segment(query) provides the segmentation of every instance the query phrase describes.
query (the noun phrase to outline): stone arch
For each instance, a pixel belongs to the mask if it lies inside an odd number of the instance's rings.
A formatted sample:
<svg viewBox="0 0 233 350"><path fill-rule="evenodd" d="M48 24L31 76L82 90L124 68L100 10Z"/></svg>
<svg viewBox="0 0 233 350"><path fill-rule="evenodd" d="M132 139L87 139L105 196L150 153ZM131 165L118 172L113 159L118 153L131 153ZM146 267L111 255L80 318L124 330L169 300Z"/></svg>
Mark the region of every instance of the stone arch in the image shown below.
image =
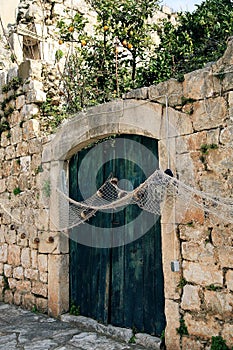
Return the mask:
<svg viewBox="0 0 233 350"><path fill-rule="evenodd" d="M61 170L67 171L69 159L76 153L84 147L97 140L115 134L136 134L151 137L158 140L159 150L159 162L160 168L165 169L167 165L168 152L170 157L175 163L175 148L174 146L175 134L173 129L169 150L167 146L166 123L165 113L161 104L155 103L145 100L135 100L121 100L108 103L91 108L85 113L79 113L63 125L43 151L42 162L50 167L50 181L56 184L59 180ZM69 306L69 295L67 286L69 275L69 261L68 240L67 236L63 234L59 234L59 251L49 256L48 303L49 314L58 315L68 310ZM169 295L169 289L165 283L171 279L170 261L174 258L174 248L173 243L176 238L174 220L169 214L169 220L164 216L161 221L162 229L163 262L165 291L165 299L167 290ZM56 194L52 186L52 191L50 197L50 220L53 216L53 213L59 210ZM51 221L51 230L56 230Z"/></svg>

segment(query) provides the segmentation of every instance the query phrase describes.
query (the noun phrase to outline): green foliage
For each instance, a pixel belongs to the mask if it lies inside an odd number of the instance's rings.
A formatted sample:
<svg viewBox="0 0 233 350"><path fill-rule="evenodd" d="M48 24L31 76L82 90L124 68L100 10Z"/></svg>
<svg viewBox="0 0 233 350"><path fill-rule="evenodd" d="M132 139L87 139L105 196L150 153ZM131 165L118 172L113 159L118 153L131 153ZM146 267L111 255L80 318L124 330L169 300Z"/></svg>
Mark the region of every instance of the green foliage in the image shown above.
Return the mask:
<svg viewBox="0 0 233 350"><path fill-rule="evenodd" d="M3 93L7 93L8 91L12 90L16 91L20 86L22 83L22 79L17 77L14 77L9 83L3 86L2 87L2 91Z"/></svg>
<svg viewBox="0 0 233 350"><path fill-rule="evenodd" d="M187 284L187 280L185 278L181 278L181 279L178 285L177 286L178 288L182 288Z"/></svg>
<svg viewBox="0 0 233 350"><path fill-rule="evenodd" d="M226 345L226 341L220 336L214 336L212 337L211 350L229 350L228 346Z"/></svg>
<svg viewBox="0 0 233 350"><path fill-rule="evenodd" d="M233 8L230 0L206 0L201 3L193 13L186 12L178 14L178 25L175 26L165 19L159 33L161 41L151 58L149 66L145 72L144 77L148 85L166 80L172 77L179 79L182 74L192 71L196 69L203 68L206 63L215 61L222 56L226 48L227 38L233 34Z"/></svg>
<svg viewBox="0 0 233 350"><path fill-rule="evenodd" d="M222 290L222 288L218 286L216 286L213 284L212 284L208 286L207 285L206 289L212 291L218 291Z"/></svg>
<svg viewBox="0 0 233 350"><path fill-rule="evenodd" d="M183 318L180 318L180 327L176 329L178 334L182 335L181 336L185 335L189 335L187 327L185 324L185 322Z"/></svg>
<svg viewBox="0 0 233 350"><path fill-rule="evenodd" d="M204 144L202 145L201 145L200 149L203 154L208 154L208 151L211 149L217 149L218 147L218 145L216 144Z"/></svg>
<svg viewBox="0 0 233 350"><path fill-rule="evenodd" d="M131 344L135 344L136 342L135 335L131 335L133 336L130 338L128 343Z"/></svg>
<svg viewBox="0 0 233 350"><path fill-rule="evenodd" d="M119 0L116 7L116 2L112 0L87 0L91 10L97 11L97 22L92 35L88 35L86 29L87 20L83 14L77 12L73 15L67 9L68 21L60 19L57 24L61 45L65 42L73 43L74 47L73 53L67 58L62 78L66 101L66 110L70 113L79 111L88 106L106 102L119 97L124 93L134 88L155 84L173 77L183 82L185 73L201 68L208 62L215 61L222 56L226 48L227 38L233 34L233 10L231 0L206 0L196 6L196 10L192 13L186 12L178 14L176 26L168 20L164 20L153 26L149 20L157 10L159 0ZM152 41L152 35L156 31L160 38L160 43L156 46ZM63 55L62 46L56 53L56 61L60 60ZM182 104L190 103L194 101L183 101ZM218 78L223 79L224 72Z"/></svg>
<svg viewBox="0 0 233 350"><path fill-rule="evenodd" d="M13 193L15 196L20 194L22 192L20 188L18 187L17 187L13 189Z"/></svg>
<svg viewBox="0 0 233 350"><path fill-rule="evenodd" d="M38 310L36 305L34 305L31 310L33 313L38 313Z"/></svg>
<svg viewBox="0 0 233 350"><path fill-rule="evenodd" d="M74 302L71 302L71 304L69 312L71 315L79 316L80 314L80 306L76 306Z"/></svg>
<svg viewBox="0 0 233 350"><path fill-rule="evenodd" d="M84 107L102 103L121 96L125 92L135 87L141 86L142 82L142 67L148 60L148 53L152 47L151 34L154 28L147 20L156 11L158 0L120 0L117 4L112 0L88 0L89 5L97 12L97 23L94 29L94 34L91 36L86 33L85 26L87 21L83 15L78 13L72 18L68 24L63 20L59 21L57 25L59 29L61 45L64 41L76 42L75 51L67 60L63 76L63 84L67 100L67 106L70 113L83 109ZM124 51L124 60L122 57L122 51Z"/></svg>
<svg viewBox="0 0 233 350"><path fill-rule="evenodd" d="M60 61L64 54L62 50L58 49L55 54L55 57L57 62Z"/></svg>
<svg viewBox="0 0 233 350"><path fill-rule="evenodd" d="M10 126L8 121L4 120L1 120L0 123L0 135L1 137L1 133L5 131L10 130Z"/></svg>
<svg viewBox="0 0 233 350"><path fill-rule="evenodd" d="M52 99L49 97L47 97L46 101L42 103L41 108L41 112L43 117L47 117L45 118L48 119L48 123L52 130L55 130L60 123L65 119L65 115L63 110L58 106L52 103Z"/></svg>
<svg viewBox="0 0 233 350"><path fill-rule="evenodd" d="M42 164L38 166L35 171L35 174L39 174L39 173L43 172L43 168Z"/></svg>

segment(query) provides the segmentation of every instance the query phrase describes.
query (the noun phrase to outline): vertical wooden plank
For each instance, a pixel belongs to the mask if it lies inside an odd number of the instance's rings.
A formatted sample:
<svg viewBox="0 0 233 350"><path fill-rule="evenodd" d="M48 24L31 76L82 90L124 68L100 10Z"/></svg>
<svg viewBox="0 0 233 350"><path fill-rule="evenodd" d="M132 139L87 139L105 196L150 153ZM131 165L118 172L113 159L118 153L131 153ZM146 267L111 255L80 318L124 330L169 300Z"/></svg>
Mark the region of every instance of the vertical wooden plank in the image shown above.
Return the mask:
<svg viewBox="0 0 233 350"><path fill-rule="evenodd" d="M138 329L138 330L143 331L143 267L142 244L142 239L135 240L135 228L133 224L125 227L126 232L124 233L133 241L125 246L125 279L124 283L125 303L125 310L124 314L125 326ZM135 189L144 179L142 170L136 163L130 162L126 168L126 178L129 179ZM141 210L135 205L129 205L125 210L125 223L127 224L131 222L140 214ZM134 144L130 148L128 143L126 143L128 147L125 151L126 158L130 158L131 153L135 153ZM136 142L140 143L140 136L136 136L132 138ZM141 161L141 154L138 152L137 157L138 161ZM138 226L136 229L140 229Z"/></svg>
<svg viewBox="0 0 233 350"><path fill-rule="evenodd" d="M108 213L97 213L96 217L89 220L88 229L83 225L77 229L83 234L90 233L93 245L105 238L96 237L95 225L109 227L109 236L116 227L120 227L124 232L125 237L133 239L132 243L115 248L89 248L76 243L70 243L71 265L71 281L70 285L71 293L71 298L75 298L78 306L80 302L82 314L92 317L100 321L120 326L135 327L140 331L144 331L154 334L159 335L165 326L163 284L163 279L161 253L161 238L159 222L146 234L134 241L136 227L132 225L127 227L124 225L134 220L141 211L136 205L132 205L114 214ZM103 168L98 172L97 187L101 186L111 172L120 179L128 179L136 187L145 180L145 175L138 165L126 159L135 151L133 146L129 146L126 140L131 139L146 146L150 151L147 158L143 157L139 152L137 156L143 168L148 168L151 173L157 168L158 163L152 154L158 154L157 147L155 140L139 136L125 135L120 135L120 140L124 139L123 145L124 151L124 159L117 159L116 147L107 145L103 152L102 159ZM72 173L70 187L77 198L79 194L74 187L78 187L78 169L88 150L83 150L73 161L70 168ZM86 179L91 171L95 172L95 160L93 159L87 167ZM140 228L143 234L145 229L143 222ZM105 163L108 154L112 160ZM114 244L117 244L117 237L114 236ZM86 190L88 193L88 181L86 181Z"/></svg>

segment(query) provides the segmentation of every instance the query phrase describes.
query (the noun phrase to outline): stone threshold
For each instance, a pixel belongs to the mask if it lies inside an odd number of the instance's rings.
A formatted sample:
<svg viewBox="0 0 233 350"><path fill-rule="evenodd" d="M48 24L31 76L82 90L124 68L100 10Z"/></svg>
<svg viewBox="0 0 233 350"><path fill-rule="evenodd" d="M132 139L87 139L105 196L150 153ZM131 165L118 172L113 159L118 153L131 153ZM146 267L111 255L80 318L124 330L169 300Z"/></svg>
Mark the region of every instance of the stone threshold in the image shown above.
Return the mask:
<svg viewBox="0 0 233 350"><path fill-rule="evenodd" d="M114 339L120 340L126 343L133 339L135 344L145 347L147 349L156 350L160 350L162 343L160 338L152 336L148 334L142 333L137 333L134 335L131 329L117 327L110 325L105 325L100 323L93 319L83 316L76 316L68 314L64 314L60 316L61 321L70 323L76 325L76 326L88 331L93 331L99 334L103 335L108 336Z"/></svg>

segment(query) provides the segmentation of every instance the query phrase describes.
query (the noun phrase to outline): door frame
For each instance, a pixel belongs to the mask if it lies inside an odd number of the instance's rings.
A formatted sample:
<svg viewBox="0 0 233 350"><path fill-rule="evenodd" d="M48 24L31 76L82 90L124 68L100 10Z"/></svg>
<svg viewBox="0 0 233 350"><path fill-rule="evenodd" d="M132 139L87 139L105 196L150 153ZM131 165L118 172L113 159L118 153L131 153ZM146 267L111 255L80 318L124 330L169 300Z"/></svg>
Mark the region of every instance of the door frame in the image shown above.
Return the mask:
<svg viewBox="0 0 233 350"><path fill-rule="evenodd" d="M68 235L63 232L57 232L56 227L53 223L53 219L59 212L59 202L57 196L56 187L59 186L61 171L65 171L66 176L68 177L68 170L69 158L80 150L91 143L114 134L131 134L148 136L158 140L159 168L165 170L167 167L167 160L169 157L171 164L171 169L176 169L176 137L182 135L182 125L176 122L176 117L170 108L171 112L171 117L169 121L170 136L168 145L166 129L167 122L166 117L166 111L162 104L150 102L151 101L129 99L116 101L111 102L91 108L85 113L79 113L62 126L51 141L43 147L42 164L50 180L51 188L49 208L50 216L50 230L56 232L58 241L57 248L53 253L49 254L48 261L48 268L49 272L48 281L48 313L54 316L57 316L68 311L69 307L69 250ZM175 274L171 270L171 262L175 257L180 259L179 243L176 232L176 226L175 213L166 211L161 213L162 255L164 281L165 307L165 316L167 319L167 326L171 331L173 326L170 321L168 322L171 318L168 312L173 306L175 315L179 316L178 304L171 301L180 299L179 291L176 290L180 279L180 273Z"/></svg>

